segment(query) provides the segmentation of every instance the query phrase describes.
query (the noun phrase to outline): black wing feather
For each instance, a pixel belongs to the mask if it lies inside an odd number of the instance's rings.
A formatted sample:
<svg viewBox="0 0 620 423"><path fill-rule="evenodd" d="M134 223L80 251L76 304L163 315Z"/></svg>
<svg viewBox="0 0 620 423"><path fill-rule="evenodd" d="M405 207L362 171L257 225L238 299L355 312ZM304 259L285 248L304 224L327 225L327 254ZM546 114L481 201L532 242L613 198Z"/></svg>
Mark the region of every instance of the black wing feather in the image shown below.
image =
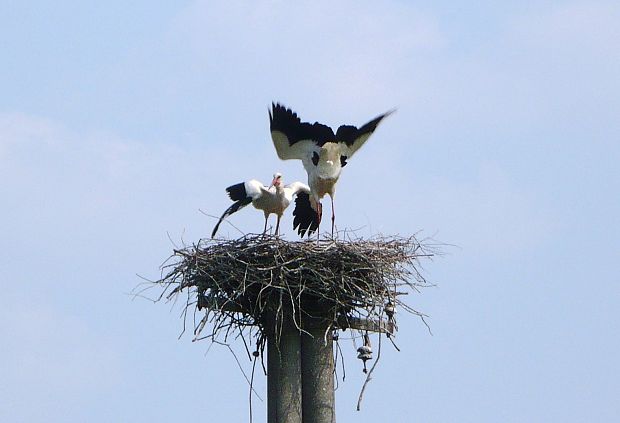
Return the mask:
<svg viewBox="0 0 620 423"><path fill-rule="evenodd" d="M356 140L361 136L365 134L374 132L381 120L392 112L387 112L377 117L364 125L358 129L358 128L352 125L343 125L339 127L336 133L336 138L335 136L337 142L345 142L347 146L353 145Z"/></svg>
<svg viewBox="0 0 620 423"><path fill-rule="evenodd" d="M311 206L309 194L302 192L298 192L295 201L295 208L293 212L294 219L293 224L293 229L297 231L301 238L303 238L307 232L308 236L309 236L317 230L319 226L319 215Z"/></svg>
<svg viewBox="0 0 620 423"><path fill-rule="evenodd" d="M244 199L248 197L245 187L245 183L239 183L234 185L233 185L226 188L226 190L231 200L235 201L239 201Z"/></svg>
<svg viewBox="0 0 620 423"><path fill-rule="evenodd" d="M276 103L272 103L272 109L270 112L270 131L278 131L284 133L288 139L290 146L301 140L313 140L317 145L322 146L327 142L331 142L335 141L334 131L328 126L315 121L314 125L307 122L302 122L296 113L282 105Z"/></svg>
<svg viewBox="0 0 620 423"><path fill-rule="evenodd" d="M252 198L248 197L247 198L243 198L239 200L234 203L227 209L225 211L222 215L214 228L212 232L211 237L212 238L214 237L221 223L226 217L231 215L252 202ZM237 186L239 185L234 185Z"/></svg>

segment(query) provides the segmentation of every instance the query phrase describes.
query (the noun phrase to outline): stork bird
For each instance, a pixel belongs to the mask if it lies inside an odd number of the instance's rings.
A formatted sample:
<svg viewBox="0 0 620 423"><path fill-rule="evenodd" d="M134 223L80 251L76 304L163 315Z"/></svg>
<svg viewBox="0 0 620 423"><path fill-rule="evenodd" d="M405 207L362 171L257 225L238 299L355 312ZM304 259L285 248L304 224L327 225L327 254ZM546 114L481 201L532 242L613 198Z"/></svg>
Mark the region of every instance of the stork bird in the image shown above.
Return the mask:
<svg viewBox="0 0 620 423"><path fill-rule="evenodd" d="M312 209L316 212L318 223L312 218L298 219L298 233L303 237L306 231L310 234L314 232L313 225L317 230L322 216L322 206L320 201L326 194L330 195L332 210L332 238L334 231L335 218L334 203L335 186L343 168L347 162L367 140L372 134L383 119L394 111L392 110L380 115L359 128L351 125L343 125L338 128L335 134L331 128L318 122L311 124L307 122L302 122L295 112L278 103L273 103L269 114L271 135L278 157L283 160L296 159L301 160L308 175L308 184L310 188L310 201ZM298 214L304 214L301 210Z"/></svg>
<svg viewBox="0 0 620 423"><path fill-rule="evenodd" d="M227 209L223 213L212 232L211 237L214 237L222 221L229 216L251 203L255 208L264 211L265 223L263 234L267 231L268 216L273 213L277 215L277 220L275 234L277 235L279 231L280 220L285 210L293 199L293 196L304 194L308 196L310 190L308 186L301 182L294 182L283 187L282 183L283 179L281 173L275 173L270 186L268 187L255 179L229 186L226 190L230 198L234 203ZM297 201L296 204L299 209L298 213L305 215L312 212L309 200L304 201Z"/></svg>

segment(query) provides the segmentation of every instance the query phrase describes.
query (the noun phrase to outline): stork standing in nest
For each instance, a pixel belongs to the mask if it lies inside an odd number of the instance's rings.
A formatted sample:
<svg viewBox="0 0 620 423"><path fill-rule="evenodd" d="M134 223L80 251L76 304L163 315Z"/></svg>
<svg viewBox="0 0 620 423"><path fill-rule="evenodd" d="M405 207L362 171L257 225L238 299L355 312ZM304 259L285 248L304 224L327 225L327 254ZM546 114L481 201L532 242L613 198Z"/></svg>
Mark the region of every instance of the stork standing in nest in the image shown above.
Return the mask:
<svg viewBox="0 0 620 423"><path fill-rule="evenodd" d="M277 220L275 234L278 236L281 217L295 196L306 195L301 199L297 198L296 205L296 213L304 218L305 222L310 221L310 227L318 227L318 221L315 225L307 216L311 216L313 212L309 199L310 188L305 184L301 182L294 182L283 187L283 179L281 173L275 173L271 185L268 187L257 180L251 180L230 186L226 190L230 198L234 203L223 213L212 232L211 237L214 237L222 221L227 217L238 211L251 203L255 208L263 211L265 218L264 234L267 229L268 218L270 214L276 214Z"/></svg>
<svg viewBox="0 0 620 423"><path fill-rule="evenodd" d="M308 175L308 184L310 188L310 199L311 207L315 211L316 217L297 218L294 222L294 229L298 229L298 233L303 237L307 231L309 236L314 231L313 226L317 231L322 215L322 206L320 201L326 194L330 195L332 211L332 238L334 233L335 219L334 202L335 186L340 176L342 169L353 155L367 140L375 130L380 122L393 111L382 114L365 124L359 128L351 125L341 125L335 133L330 127L317 122L313 124L302 122L296 113L280 104L273 103L270 112L270 129L273 142L279 158L283 160L296 159L301 160ZM296 215L303 215L303 212L297 213L296 205ZM304 200L300 207L306 204Z"/></svg>

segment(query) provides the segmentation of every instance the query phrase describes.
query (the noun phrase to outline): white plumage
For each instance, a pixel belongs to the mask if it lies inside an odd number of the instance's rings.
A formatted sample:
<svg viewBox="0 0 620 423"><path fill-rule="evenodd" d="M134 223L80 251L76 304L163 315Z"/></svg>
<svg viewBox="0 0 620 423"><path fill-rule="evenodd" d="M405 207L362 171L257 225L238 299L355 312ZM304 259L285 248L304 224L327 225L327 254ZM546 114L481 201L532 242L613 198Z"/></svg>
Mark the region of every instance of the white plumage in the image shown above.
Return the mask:
<svg viewBox="0 0 620 423"><path fill-rule="evenodd" d="M357 152L372 134L380 122L393 111L380 115L359 128L351 125L341 125L335 133L330 127L317 122L313 124L301 121L297 114L281 105L273 103L270 113L270 127L272 139L279 158L283 160L296 159L301 160L308 175L308 184L311 192L310 201L317 217L313 219L307 218L300 222L298 231L303 238L306 231L311 234L314 226L318 229L322 214L322 206L320 201L327 193L330 197L332 208L332 237L334 230L335 215L333 201L335 193L335 186L340 176L342 169L350 158Z"/></svg>
<svg viewBox="0 0 620 423"><path fill-rule="evenodd" d="M302 193L308 195L311 189L305 184L301 182L294 182L283 187L282 183L283 179L281 173L276 173L269 187L254 179L230 186L226 190L231 200L235 201L222 215L213 230L211 236L214 237L222 221L227 217L243 208L251 203L255 208L264 211L265 223L263 233L266 233L268 218L270 214L276 214L277 218L275 233L277 235L279 231L280 220L284 212L292 201L293 197ZM307 205L304 206L302 201L298 201L297 205L303 209L310 210L310 202L306 201Z"/></svg>

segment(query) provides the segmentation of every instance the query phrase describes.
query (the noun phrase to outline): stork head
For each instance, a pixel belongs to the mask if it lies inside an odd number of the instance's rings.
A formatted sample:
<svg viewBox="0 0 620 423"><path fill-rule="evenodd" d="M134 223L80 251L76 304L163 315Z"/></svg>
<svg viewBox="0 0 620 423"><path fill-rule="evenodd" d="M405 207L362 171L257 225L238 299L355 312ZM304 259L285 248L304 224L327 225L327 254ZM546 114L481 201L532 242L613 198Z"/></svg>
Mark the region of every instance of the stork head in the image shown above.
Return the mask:
<svg viewBox="0 0 620 423"><path fill-rule="evenodd" d="M273 179L271 183L270 187L273 186L277 188L281 186L282 182L282 174L278 172L277 172L273 175Z"/></svg>

